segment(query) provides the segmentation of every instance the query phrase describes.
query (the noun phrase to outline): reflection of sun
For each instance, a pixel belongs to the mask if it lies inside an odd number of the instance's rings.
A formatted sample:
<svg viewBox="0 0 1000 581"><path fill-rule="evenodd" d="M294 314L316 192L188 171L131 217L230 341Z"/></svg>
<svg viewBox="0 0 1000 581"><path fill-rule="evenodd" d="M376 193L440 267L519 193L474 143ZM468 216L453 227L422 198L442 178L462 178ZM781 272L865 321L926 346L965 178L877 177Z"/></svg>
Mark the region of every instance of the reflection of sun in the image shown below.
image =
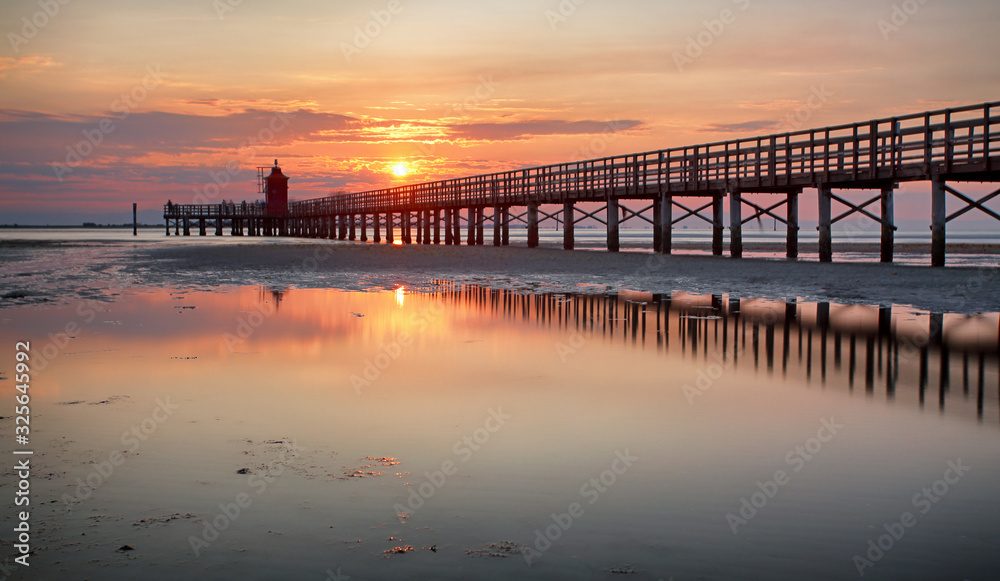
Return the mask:
<svg viewBox="0 0 1000 581"><path fill-rule="evenodd" d="M397 163L392 167L392 171L394 175L401 177L408 174L408 170L407 166L403 163Z"/></svg>
<svg viewBox="0 0 1000 581"><path fill-rule="evenodd" d="M401 307L404 305L406 290L405 292L405 287L400 287L396 289L395 294L396 301L398 306Z"/></svg>

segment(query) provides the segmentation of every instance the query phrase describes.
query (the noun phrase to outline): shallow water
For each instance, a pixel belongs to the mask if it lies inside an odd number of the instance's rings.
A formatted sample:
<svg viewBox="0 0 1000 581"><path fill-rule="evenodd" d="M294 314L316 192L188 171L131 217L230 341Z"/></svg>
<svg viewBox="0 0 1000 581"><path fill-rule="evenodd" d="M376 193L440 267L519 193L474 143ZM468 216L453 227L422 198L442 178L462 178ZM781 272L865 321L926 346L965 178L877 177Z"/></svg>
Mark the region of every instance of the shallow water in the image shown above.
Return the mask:
<svg viewBox="0 0 1000 581"><path fill-rule="evenodd" d="M857 577L861 557L866 579L986 579L994 575L1000 536L996 483L1000 476L997 314L973 317L871 307L785 303L683 295L535 295L443 282L425 288L378 292L228 288L205 293L140 287L108 300L12 307L0 311L1 387L12 399L15 341L31 340L32 557L31 578L152 579L301 579L353 578L604 579L629 570L633 579L841 579ZM9 415L0 421L0 437L13 445L14 425ZM892 548L866 556L869 540ZM11 531L16 515L6 506L3 527ZM896 527L905 512L913 513L913 527ZM18 485L10 471L2 478L5 491ZM879 536L902 529L899 540Z"/></svg>
<svg viewBox="0 0 1000 581"><path fill-rule="evenodd" d="M209 241L214 245L308 244L315 241L307 238L277 238L220 236L199 236L196 228L190 236L166 236L159 228L144 228L134 237L130 229L113 228L0 228L0 241L63 242L99 244L107 242L134 243L141 245L176 246L199 245ZM947 266L994 267L1000 265L1000 255L996 251L1000 237L995 230L949 231ZM880 257L880 233L875 230L834 232L834 261L849 263L876 262ZM930 231L902 231L895 233L896 251L893 262L900 265L930 266ZM785 232L747 228L743 232L745 258L757 258L786 261L784 248ZM712 255L712 229L677 228L673 232L674 254L703 256ZM623 252L652 252L652 231L648 229L622 228L620 232L620 245ZM607 239L603 228L579 228L575 229L575 249L582 251L605 251ZM818 234L814 229L805 228L800 231L800 261L819 262L818 250L809 249L818 243ZM563 230L540 228L539 243L541 248L563 248ZM510 244L517 246L527 246L527 234L524 228L513 227L510 231ZM492 245L492 229L486 228L484 242ZM724 246L728 257L729 231L724 230ZM401 230L395 229L394 240L401 241ZM977 251L969 251L969 246L984 247ZM369 227L369 238L374 234ZM462 229L463 240L467 233ZM357 240L354 244L365 244Z"/></svg>

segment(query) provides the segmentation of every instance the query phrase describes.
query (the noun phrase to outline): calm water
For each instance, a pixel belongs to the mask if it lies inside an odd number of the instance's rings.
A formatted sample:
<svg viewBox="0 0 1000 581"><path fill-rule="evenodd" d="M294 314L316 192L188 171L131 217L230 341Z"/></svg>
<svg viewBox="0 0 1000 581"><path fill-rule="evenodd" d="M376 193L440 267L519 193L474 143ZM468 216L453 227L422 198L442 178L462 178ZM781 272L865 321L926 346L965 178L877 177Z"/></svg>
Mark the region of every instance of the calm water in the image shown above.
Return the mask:
<svg viewBox="0 0 1000 581"><path fill-rule="evenodd" d="M865 579L994 579L1000 542L1000 423L997 314L971 317L889 308L736 300L723 296L527 295L443 282L430 288L375 292L230 288L210 292L134 290L114 300L0 309L0 387L12 400L15 341L32 341L32 567L18 578L191 579L351 579L610 579L625 571L635 579L855 579L863 569ZM0 437L13 444L14 422L4 413ZM2 514L8 532L16 518L9 504ZM17 486L9 470L2 478L5 491Z"/></svg>
<svg viewBox="0 0 1000 581"><path fill-rule="evenodd" d="M0 240L85 242L118 241L177 245L203 244L208 240L215 244L247 244L288 243L296 239L272 239L253 237L197 236L197 228L192 230L193 236L167 236L158 228L140 230L138 237L133 237L131 229L75 228L0 228ZM1000 253L970 252L968 245L1000 247L1000 232L993 230L949 231L947 240L951 246L947 260L948 266L1000 266ZM879 260L880 232L873 226L865 230L834 231L834 260L838 262L870 262ZM744 228L745 257L785 260L785 232L752 227ZM898 247L894 259L896 263L907 265L930 265L930 232L901 230L894 237ZM710 229L677 228L673 231L674 255L710 255L712 251L712 233ZM652 252L652 230L622 228L620 235L621 250L628 252ZM602 251L606 249L606 233L603 229L578 227L575 231L575 243L578 250ZM803 227L800 233L800 260L818 262L818 251L810 249L809 245L818 243L818 234L814 228ZM563 248L562 231L543 227L539 232L540 247ZM511 227L510 244L522 246L528 245L525 228ZM492 245L492 228L486 227L483 242ZM723 233L728 256L729 229ZM401 232L396 228L394 239L401 240ZM467 231L463 226L462 235L464 241ZM297 239L303 243L309 243L310 239ZM912 249L903 252L905 245Z"/></svg>

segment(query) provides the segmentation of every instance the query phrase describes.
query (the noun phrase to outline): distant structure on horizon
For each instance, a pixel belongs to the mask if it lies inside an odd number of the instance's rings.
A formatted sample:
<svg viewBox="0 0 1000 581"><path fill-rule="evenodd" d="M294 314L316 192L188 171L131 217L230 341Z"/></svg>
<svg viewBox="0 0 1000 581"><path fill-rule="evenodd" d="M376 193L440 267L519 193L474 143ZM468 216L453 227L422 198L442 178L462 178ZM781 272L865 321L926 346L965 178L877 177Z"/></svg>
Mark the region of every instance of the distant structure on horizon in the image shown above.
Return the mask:
<svg viewBox="0 0 1000 581"><path fill-rule="evenodd" d="M1000 183L1000 101L843 125L560 164L292 202L288 202L288 179L279 166L258 168L258 179L265 204L169 205L163 207L168 236L172 220L176 234L190 235L190 223L197 221L204 237L207 222L215 222L216 235L222 235L224 221L229 223L233 235L293 236L355 240L367 241L371 230L374 243L393 242L397 228L403 244L461 244L463 222L469 245L483 245L485 221L492 221L494 246L509 245L509 225L517 220L526 226L528 247L539 246L539 224L548 219L563 227L565 249L573 249L575 224L590 217L607 227L607 250L619 251L619 226L632 218L653 225L653 251L670 254L672 226L689 217L701 219L713 227L712 254L723 255L723 203L728 197L731 256L743 257L742 224L767 216L786 225L786 257L798 258L799 198L805 188L818 189L819 261L830 262L833 257L832 225L856 213L881 224L881 262L893 262L895 224L893 195L901 182L930 181L931 262L935 266L945 265L946 223L976 209L1000 222L1000 214L984 205L1000 194L999 190L975 200L948 182ZM835 190L874 190L878 195L858 205L835 194ZM743 197L749 194L777 195L777 202L764 206ZM949 194L966 204L948 215L946 203ZM575 207L576 203L598 203L604 206L592 212ZM620 202L638 200L644 207L635 211ZM847 209L834 216L833 201ZM541 208L546 205L560 206L548 213ZM878 215L867 209L877 203ZM744 219L744 205L753 213Z"/></svg>

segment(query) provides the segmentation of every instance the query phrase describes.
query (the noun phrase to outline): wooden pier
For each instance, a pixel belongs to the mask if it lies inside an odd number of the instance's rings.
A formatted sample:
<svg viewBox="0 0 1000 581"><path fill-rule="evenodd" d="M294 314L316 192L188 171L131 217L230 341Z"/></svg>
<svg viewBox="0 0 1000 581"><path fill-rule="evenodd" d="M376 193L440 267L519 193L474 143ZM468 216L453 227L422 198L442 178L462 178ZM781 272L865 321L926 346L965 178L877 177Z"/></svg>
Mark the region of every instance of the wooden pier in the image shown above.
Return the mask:
<svg viewBox="0 0 1000 581"><path fill-rule="evenodd" d="M574 249L574 225L589 218L607 226L607 250L619 251L619 228L631 219L652 225L652 250L671 254L673 225L692 216L713 226L712 254L724 254L724 205L728 201L731 256L739 259L743 255L742 225L766 216L785 225L787 257L798 258L799 197L807 187L818 191L819 261L833 261L833 224L856 214L877 222L881 228L881 261L892 263L895 231L894 194L901 182L927 182L932 265L945 265L947 223L975 209L1000 222L1000 215L985 204L1000 194L1000 189L978 199L957 189L957 183L1000 183L1000 101L845 125L566 163L292 202L287 202L287 180L275 163L271 176L258 175L262 193L267 196L266 204L168 205L163 208L168 232L189 234L194 224L203 236L210 224L220 236L226 223L233 235L288 236L350 240L392 243L397 229L403 244L462 244L483 245L489 223L494 246L508 245L510 226L518 222L526 226L528 247L539 246L539 224L551 219L562 227L565 249ZM838 193L847 190L871 190L872 198L857 205ZM966 205L949 215L945 206L949 194ZM773 195L774 203L762 205L746 198L753 194ZM598 209L587 212L576 204L587 204ZM637 210L624 206L623 201L641 207Z"/></svg>

